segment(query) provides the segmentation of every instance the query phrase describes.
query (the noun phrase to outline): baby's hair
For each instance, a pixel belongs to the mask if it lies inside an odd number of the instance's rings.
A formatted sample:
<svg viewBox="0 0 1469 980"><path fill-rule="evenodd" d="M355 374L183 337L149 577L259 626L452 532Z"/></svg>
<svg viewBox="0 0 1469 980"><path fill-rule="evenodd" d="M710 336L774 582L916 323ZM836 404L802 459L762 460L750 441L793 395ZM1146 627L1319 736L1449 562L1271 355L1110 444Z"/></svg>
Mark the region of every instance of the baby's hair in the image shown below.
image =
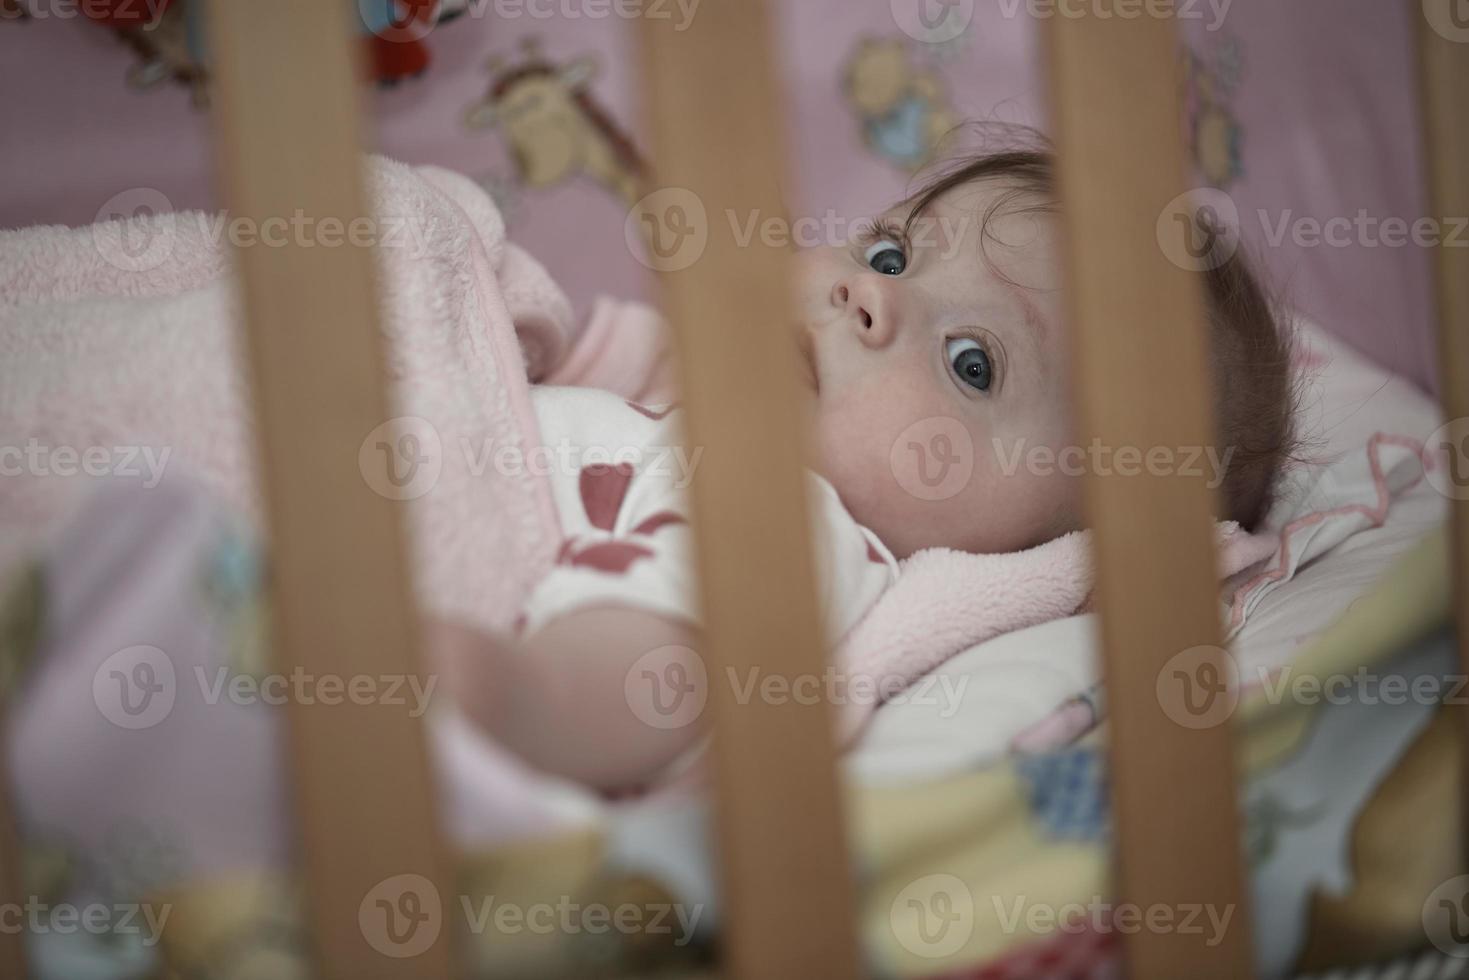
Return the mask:
<svg viewBox="0 0 1469 980"><path fill-rule="evenodd" d="M1214 235L1213 252L1205 257L1206 270L1200 273L1205 293L1217 439L1226 468L1220 491L1225 517L1251 530L1264 520L1273 503L1281 473L1294 456L1297 380L1293 371L1291 334L1245 256L1242 242L1230 253L1222 236ZM935 172L902 203L908 208L904 229L908 231L933 203L951 190L980 181L994 180L1010 185L1011 192L998 197L981 218L982 235L989 241L991 220L998 213L1047 213L1057 210L1053 155L1042 137L1032 131L1011 127L1005 148L965 156Z"/></svg>

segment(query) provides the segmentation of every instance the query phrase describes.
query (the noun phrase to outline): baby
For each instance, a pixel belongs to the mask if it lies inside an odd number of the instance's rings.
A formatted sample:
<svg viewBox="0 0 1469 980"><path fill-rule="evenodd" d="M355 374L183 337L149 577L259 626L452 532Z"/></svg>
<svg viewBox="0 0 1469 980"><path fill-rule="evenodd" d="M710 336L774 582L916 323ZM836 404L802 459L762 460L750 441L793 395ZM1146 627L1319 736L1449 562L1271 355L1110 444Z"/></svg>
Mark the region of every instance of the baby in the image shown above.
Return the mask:
<svg viewBox="0 0 1469 980"><path fill-rule="evenodd" d="M877 219L848 245L807 250L797 258L796 344L806 367L814 459L811 496L820 596L828 639L835 644L897 577L897 561L925 548L942 547L977 553L1013 552L1040 544L1081 526L1080 468L1014 466L1014 451L1074 447L1068 353L1063 330L1052 161L1045 152L1026 149L979 155L938 176ZM669 647L700 649L681 473L640 471L626 464L591 466L550 478L567 539L555 568L532 594L519 638L494 638L449 624L433 624L431 640L461 707L488 734L543 768L609 790L646 784L699 743L698 725L653 724L629 701L627 678L649 652ZM1253 528L1264 516L1292 437L1289 350L1264 292L1237 253L1204 272L1220 459L1227 460L1217 492L1222 518ZM541 387L533 397L546 444L643 450L678 445L678 411L632 405L605 391ZM974 464L966 482L940 493L916 492L895 451L940 419L950 446L966 437Z"/></svg>

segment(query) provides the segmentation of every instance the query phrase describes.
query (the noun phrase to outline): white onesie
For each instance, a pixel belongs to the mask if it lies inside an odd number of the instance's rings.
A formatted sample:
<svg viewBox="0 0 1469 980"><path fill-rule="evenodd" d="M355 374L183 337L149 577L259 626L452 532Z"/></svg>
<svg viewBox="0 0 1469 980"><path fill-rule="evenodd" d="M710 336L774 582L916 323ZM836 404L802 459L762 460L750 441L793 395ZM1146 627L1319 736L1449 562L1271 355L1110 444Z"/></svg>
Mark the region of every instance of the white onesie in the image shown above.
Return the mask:
<svg viewBox="0 0 1469 980"><path fill-rule="evenodd" d="M544 449L526 462L546 470L565 536L554 567L534 589L524 608L523 628L530 632L575 609L612 604L639 608L697 626L699 617L692 562L692 534L688 519L687 489L701 456L681 443L681 411L675 406L640 406L599 388L535 386L531 391ZM819 599L827 638L835 644L897 578L897 562L876 535L853 520L826 479L808 473Z"/></svg>

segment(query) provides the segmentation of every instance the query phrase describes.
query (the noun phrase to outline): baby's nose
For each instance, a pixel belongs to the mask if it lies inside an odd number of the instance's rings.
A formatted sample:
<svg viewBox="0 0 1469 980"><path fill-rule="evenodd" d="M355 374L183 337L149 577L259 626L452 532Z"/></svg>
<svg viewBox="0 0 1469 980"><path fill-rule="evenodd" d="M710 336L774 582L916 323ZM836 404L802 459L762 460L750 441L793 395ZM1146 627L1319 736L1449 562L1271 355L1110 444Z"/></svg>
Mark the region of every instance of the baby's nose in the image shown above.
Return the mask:
<svg viewBox="0 0 1469 980"><path fill-rule="evenodd" d="M832 303L846 313L850 324L864 344L874 348L882 347L891 342L898 328L898 306L894 291L894 283L888 278L873 274L856 276L837 283L833 288Z"/></svg>

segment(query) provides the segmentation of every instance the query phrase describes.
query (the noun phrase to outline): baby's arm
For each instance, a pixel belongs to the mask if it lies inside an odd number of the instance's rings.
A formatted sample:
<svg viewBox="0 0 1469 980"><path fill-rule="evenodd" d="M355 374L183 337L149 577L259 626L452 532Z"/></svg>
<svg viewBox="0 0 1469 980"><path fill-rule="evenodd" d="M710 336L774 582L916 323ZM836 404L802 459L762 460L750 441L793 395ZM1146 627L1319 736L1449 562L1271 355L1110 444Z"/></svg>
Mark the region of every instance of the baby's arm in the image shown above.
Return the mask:
<svg viewBox="0 0 1469 980"><path fill-rule="evenodd" d="M493 635L450 622L436 621L429 625L430 647L446 675L457 705L487 734L537 767L603 789L622 789L644 785L696 742L704 727L695 723L674 727L656 727L641 720L627 699L627 677L640 657L666 645L698 649L697 632L687 625L644 610L608 605L578 609L556 618L528 637L517 639Z"/></svg>

